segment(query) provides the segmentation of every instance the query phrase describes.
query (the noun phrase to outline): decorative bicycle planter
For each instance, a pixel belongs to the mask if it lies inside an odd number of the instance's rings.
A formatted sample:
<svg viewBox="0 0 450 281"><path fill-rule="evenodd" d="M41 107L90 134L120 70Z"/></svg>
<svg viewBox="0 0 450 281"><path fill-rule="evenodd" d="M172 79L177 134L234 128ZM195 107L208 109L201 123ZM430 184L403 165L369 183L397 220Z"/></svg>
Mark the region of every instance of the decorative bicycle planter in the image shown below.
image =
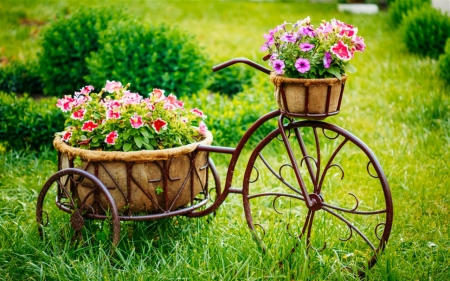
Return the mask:
<svg viewBox="0 0 450 281"><path fill-rule="evenodd" d="M81 166L76 166L73 160L74 154L58 147L59 152L58 171L47 180L38 197L36 216L43 237L50 218L58 216L54 206L70 215L69 229L73 229L73 238L80 238L86 220L112 220L112 245L117 245L120 240L120 221L131 221L150 220L179 215L191 217L201 217L212 213L224 202L230 193L241 195L247 224L257 242L265 248L270 249L265 240L268 231L283 231L292 241L293 253L300 241L304 242L307 248L337 259L346 267L363 276L364 268L370 268L374 265L389 239L393 221L393 204L387 179L377 159L367 145L346 130L326 122L313 120L297 120L293 117L323 119L339 112L339 105L332 114L328 111L314 114L289 112L282 108L269 112L258 119L243 136L236 148L210 145L210 141L195 144L186 159L186 164L179 164L176 156L159 159L151 164L144 159L137 161L128 161L124 159L112 159L116 162L85 158ZM251 137L261 126L274 118L278 118L278 126L255 146L246 164L241 188L231 187L241 153ZM227 154L231 156L223 187L218 173L209 155L215 153ZM212 69L216 71L237 63L244 63L270 75L270 70L247 59L239 58L222 63ZM110 168L115 165L120 166L120 172L113 172ZM182 170L183 176L175 176L172 170ZM51 205L44 204L48 198L56 198ZM311 99L306 99L304 108L310 108ZM173 182L179 187L175 191L170 189ZM144 202L138 202L137 197L145 198ZM56 193L49 193L53 186Z"/></svg>

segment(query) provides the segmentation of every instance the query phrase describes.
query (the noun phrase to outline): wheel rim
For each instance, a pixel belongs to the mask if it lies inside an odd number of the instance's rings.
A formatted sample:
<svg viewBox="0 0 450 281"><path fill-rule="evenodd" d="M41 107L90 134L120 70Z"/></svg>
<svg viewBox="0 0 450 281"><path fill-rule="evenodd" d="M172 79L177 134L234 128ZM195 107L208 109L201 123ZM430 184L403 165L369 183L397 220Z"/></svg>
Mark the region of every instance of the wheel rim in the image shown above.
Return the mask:
<svg viewBox="0 0 450 281"><path fill-rule="evenodd" d="M63 236L70 235L73 243L82 240L82 232L85 225L89 218L93 218L108 221L109 223L103 227L111 229L104 231L112 243L113 247L117 246L120 239L120 223L117 209L113 199L104 185L94 176L85 171L73 168L70 168L59 171L51 176L44 185L39 194L36 207L36 220L38 224L39 235L43 238L45 237L45 232L49 230L49 226L64 234ZM93 206L77 201L73 195L73 191L76 185L84 180L88 180L93 183L93 193L103 197L108 207L108 215L99 215ZM63 239L69 237L62 237ZM65 213L69 214L64 216Z"/></svg>
<svg viewBox="0 0 450 281"><path fill-rule="evenodd" d="M392 200L388 183L381 167L371 150L360 140L348 132L336 126L322 122L312 121L301 121L284 125L284 130L296 163L292 163L280 133L280 129L276 129L259 143L252 154L244 175L243 192L243 204L248 225L263 247L270 247L270 238L265 242L265 233L269 233L271 218L276 218L276 229L281 229L298 244L298 240L303 240L307 248L319 255L326 255L327 251L338 258L343 267L352 269L362 276L364 268L370 268L376 263L378 255L383 251L389 238L392 226L393 212ZM308 193L309 199L316 203L308 209L300 187L301 183L294 177L296 166ZM260 205L267 206L266 210ZM295 251L295 245L291 251Z"/></svg>

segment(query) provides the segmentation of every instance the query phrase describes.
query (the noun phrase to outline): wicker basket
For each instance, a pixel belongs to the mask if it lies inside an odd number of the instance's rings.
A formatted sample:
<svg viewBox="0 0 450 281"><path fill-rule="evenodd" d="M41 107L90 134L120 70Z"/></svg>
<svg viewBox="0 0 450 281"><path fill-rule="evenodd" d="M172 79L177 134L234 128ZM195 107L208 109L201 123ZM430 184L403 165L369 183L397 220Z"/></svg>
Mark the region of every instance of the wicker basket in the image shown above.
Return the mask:
<svg viewBox="0 0 450 281"><path fill-rule="evenodd" d="M120 213L128 215L163 213L174 211L181 207L194 204L194 199L200 192L205 191L208 156L206 152L195 150L199 144L211 145L213 136L208 132L207 136L203 141L176 148L151 151L114 152L86 150L69 146L58 137L52 142L59 153L58 170L73 167L80 168L96 176L109 190ZM78 178L68 182L66 188L70 190L80 208L96 208L95 213L107 213L107 203L103 196L97 193L93 185L89 180ZM77 165L73 159L78 156L82 159L82 165Z"/></svg>
<svg viewBox="0 0 450 281"><path fill-rule="evenodd" d="M298 117L309 119L324 119L329 116L339 113L345 84L348 76L343 76L341 80L337 78L309 79L288 78L283 76L272 73L270 78L275 86L275 98L280 109L282 111L289 116Z"/></svg>

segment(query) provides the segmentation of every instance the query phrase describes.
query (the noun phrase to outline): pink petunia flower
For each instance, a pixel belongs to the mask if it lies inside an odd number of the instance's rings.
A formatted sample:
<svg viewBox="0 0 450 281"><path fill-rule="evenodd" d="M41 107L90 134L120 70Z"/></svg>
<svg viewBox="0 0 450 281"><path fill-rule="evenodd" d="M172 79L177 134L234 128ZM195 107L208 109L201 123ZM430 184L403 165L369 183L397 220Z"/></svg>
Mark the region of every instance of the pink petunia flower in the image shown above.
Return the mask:
<svg viewBox="0 0 450 281"><path fill-rule="evenodd" d="M150 97L152 101L156 103L157 102L165 100L166 96L165 98L164 92L166 91L159 89L155 88L151 94L150 92Z"/></svg>
<svg viewBox="0 0 450 281"><path fill-rule="evenodd" d="M117 90L121 90L123 88L121 82L111 81L107 80L105 87L105 90L110 93L112 93L116 91Z"/></svg>
<svg viewBox="0 0 450 281"><path fill-rule="evenodd" d="M86 131L91 132L96 128L98 127L98 124L97 124L91 120L87 121L85 121L81 129L82 131Z"/></svg>
<svg viewBox="0 0 450 281"><path fill-rule="evenodd" d="M89 94L93 89L94 91L94 87L90 85L86 86L81 89L80 88L80 93L84 95L85 95Z"/></svg>
<svg viewBox="0 0 450 281"><path fill-rule="evenodd" d="M71 118L77 120L83 120L85 113L85 109L80 109L72 113Z"/></svg>
<svg viewBox="0 0 450 281"><path fill-rule="evenodd" d="M199 125L199 126L198 130L201 135L205 136L207 131L207 127L205 123L202 120Z"/></svg>
<svg viewBox="0 0 450 281"><path fill-rule="evenodd" d="M141 116L137 115L137 113L134 113L134 116L130 118L130 122L132 127L137 129L138 128L142 127L144 123Z"/></svg>
<svg viewBox="0 0 450 281"><path fill-rule="evenodd" d="M75 99L74 99L70 96L66 95L63 99L58 99L56 106L62 110L64 112L70 111L73 107L74 105Z"/></svg>
<svg viewBox="0 0 450 281"><path fill-rule="evenodd" d="M190 111L195 114L197 116L203 118L203 119L207 117L202 111L197 108L195 108Z"/></svg>
<svg viewBox="0 0 450 281"><path fill-rule="evenodd" d="M121 116L120 111L111 110L107 110L106 115L106 119L120 119Z"/></svg>
<svg viewBox="0 0 450 281"><path fill-rule="evenodd" d="M167 122L160 118L159 118L152 123L152 128L158 133L159 133L161 129L166 130L167 128Z"/></svg>
<svg viewBox="0 0 450 281"><path fill-rule="evenodd" d="M142 98L143 97L136 93L130 93L129 91L125 91L124 94L124 95L121 100L122 101L124 105L133 104L138 104L141 102Z"/></svg>
<svg viewBox="0 0 450 281"><path fill-rule="evenodd" d="M72 135L72 132L68 131L66 132L65 132L62 138L62 139L64 142L68 142L70 139Z"/></svg>
<svg viewBox="0 0 450 281"><path fill-rule="evenodd" d="M118 135L117 131L113 131L111 132L107 135L105 139L105 143L112 145L114 145L116 140L117 139L119 135Z"/></svg>
<svg viewBox="0 0 450 281"><path fill-rule="evenodd" d="M346 44L344 44L340 39L337 43L331 47L331 52L337 56L339 58L345 61L347 61L351 59L352 57L352 55Z"/></svg>
<svg viewBox="0 0 450 281"><path fill-rule="evenodd" d="M177 98L175 95L171 94L166 98L165 103L165 107L163 108L168 109L170 109L183 108L184 104L182 101L177 100ZM167 108L166 107L167 105Z"/></svg>

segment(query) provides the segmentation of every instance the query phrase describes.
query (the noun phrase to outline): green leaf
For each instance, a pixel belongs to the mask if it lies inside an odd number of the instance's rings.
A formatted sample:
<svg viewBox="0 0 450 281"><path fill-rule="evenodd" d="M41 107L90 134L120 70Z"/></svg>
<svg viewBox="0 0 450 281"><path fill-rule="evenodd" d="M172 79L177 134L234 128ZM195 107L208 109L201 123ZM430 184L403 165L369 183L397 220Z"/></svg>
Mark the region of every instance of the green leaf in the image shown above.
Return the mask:
<svg viewBox="0 0 450 281"><path fill-rule="evenodd" d="M132 144L130 143L125 143L123 146L123 150L126 152L131 150L132 146Z"/></svg>
<svg viewBox="0 0 450 281"><path fill-rule="evenodd" d="M142 135L143 136L148 139L150 138L150 136L146 128L144 127L142 127L142 129L140 131Z"/></svg>
<svg viewBox="0 0 450 281"><path fill-rule="evenodd" d="M328 71L326 72L330 73L336 77L340 80L342 79L342 78L339 70L340 69L335 66L332 66L326 70Z"/></svg>
<svg viewBox="0 0 450 281"><path fill-rule="evenodd" d="M348 62L344 68L345 72L348 73L355 73L357 71L355 67L349 63Z"/></svg>
<svg viewBox="0 0 450 281"><path fill-rule="evenodd" d="M134 137L134 141L137 147L140 148L142 147L143 143L142 137L139 135L135 135Z"/></svg>
<svg viewBox="0 0 450 281"><path fill-rule="evenodd" d="M129 134L126 130L125 132L123 132L121 137L123 137L121 138L125 140L129 138Z"/></svg>

